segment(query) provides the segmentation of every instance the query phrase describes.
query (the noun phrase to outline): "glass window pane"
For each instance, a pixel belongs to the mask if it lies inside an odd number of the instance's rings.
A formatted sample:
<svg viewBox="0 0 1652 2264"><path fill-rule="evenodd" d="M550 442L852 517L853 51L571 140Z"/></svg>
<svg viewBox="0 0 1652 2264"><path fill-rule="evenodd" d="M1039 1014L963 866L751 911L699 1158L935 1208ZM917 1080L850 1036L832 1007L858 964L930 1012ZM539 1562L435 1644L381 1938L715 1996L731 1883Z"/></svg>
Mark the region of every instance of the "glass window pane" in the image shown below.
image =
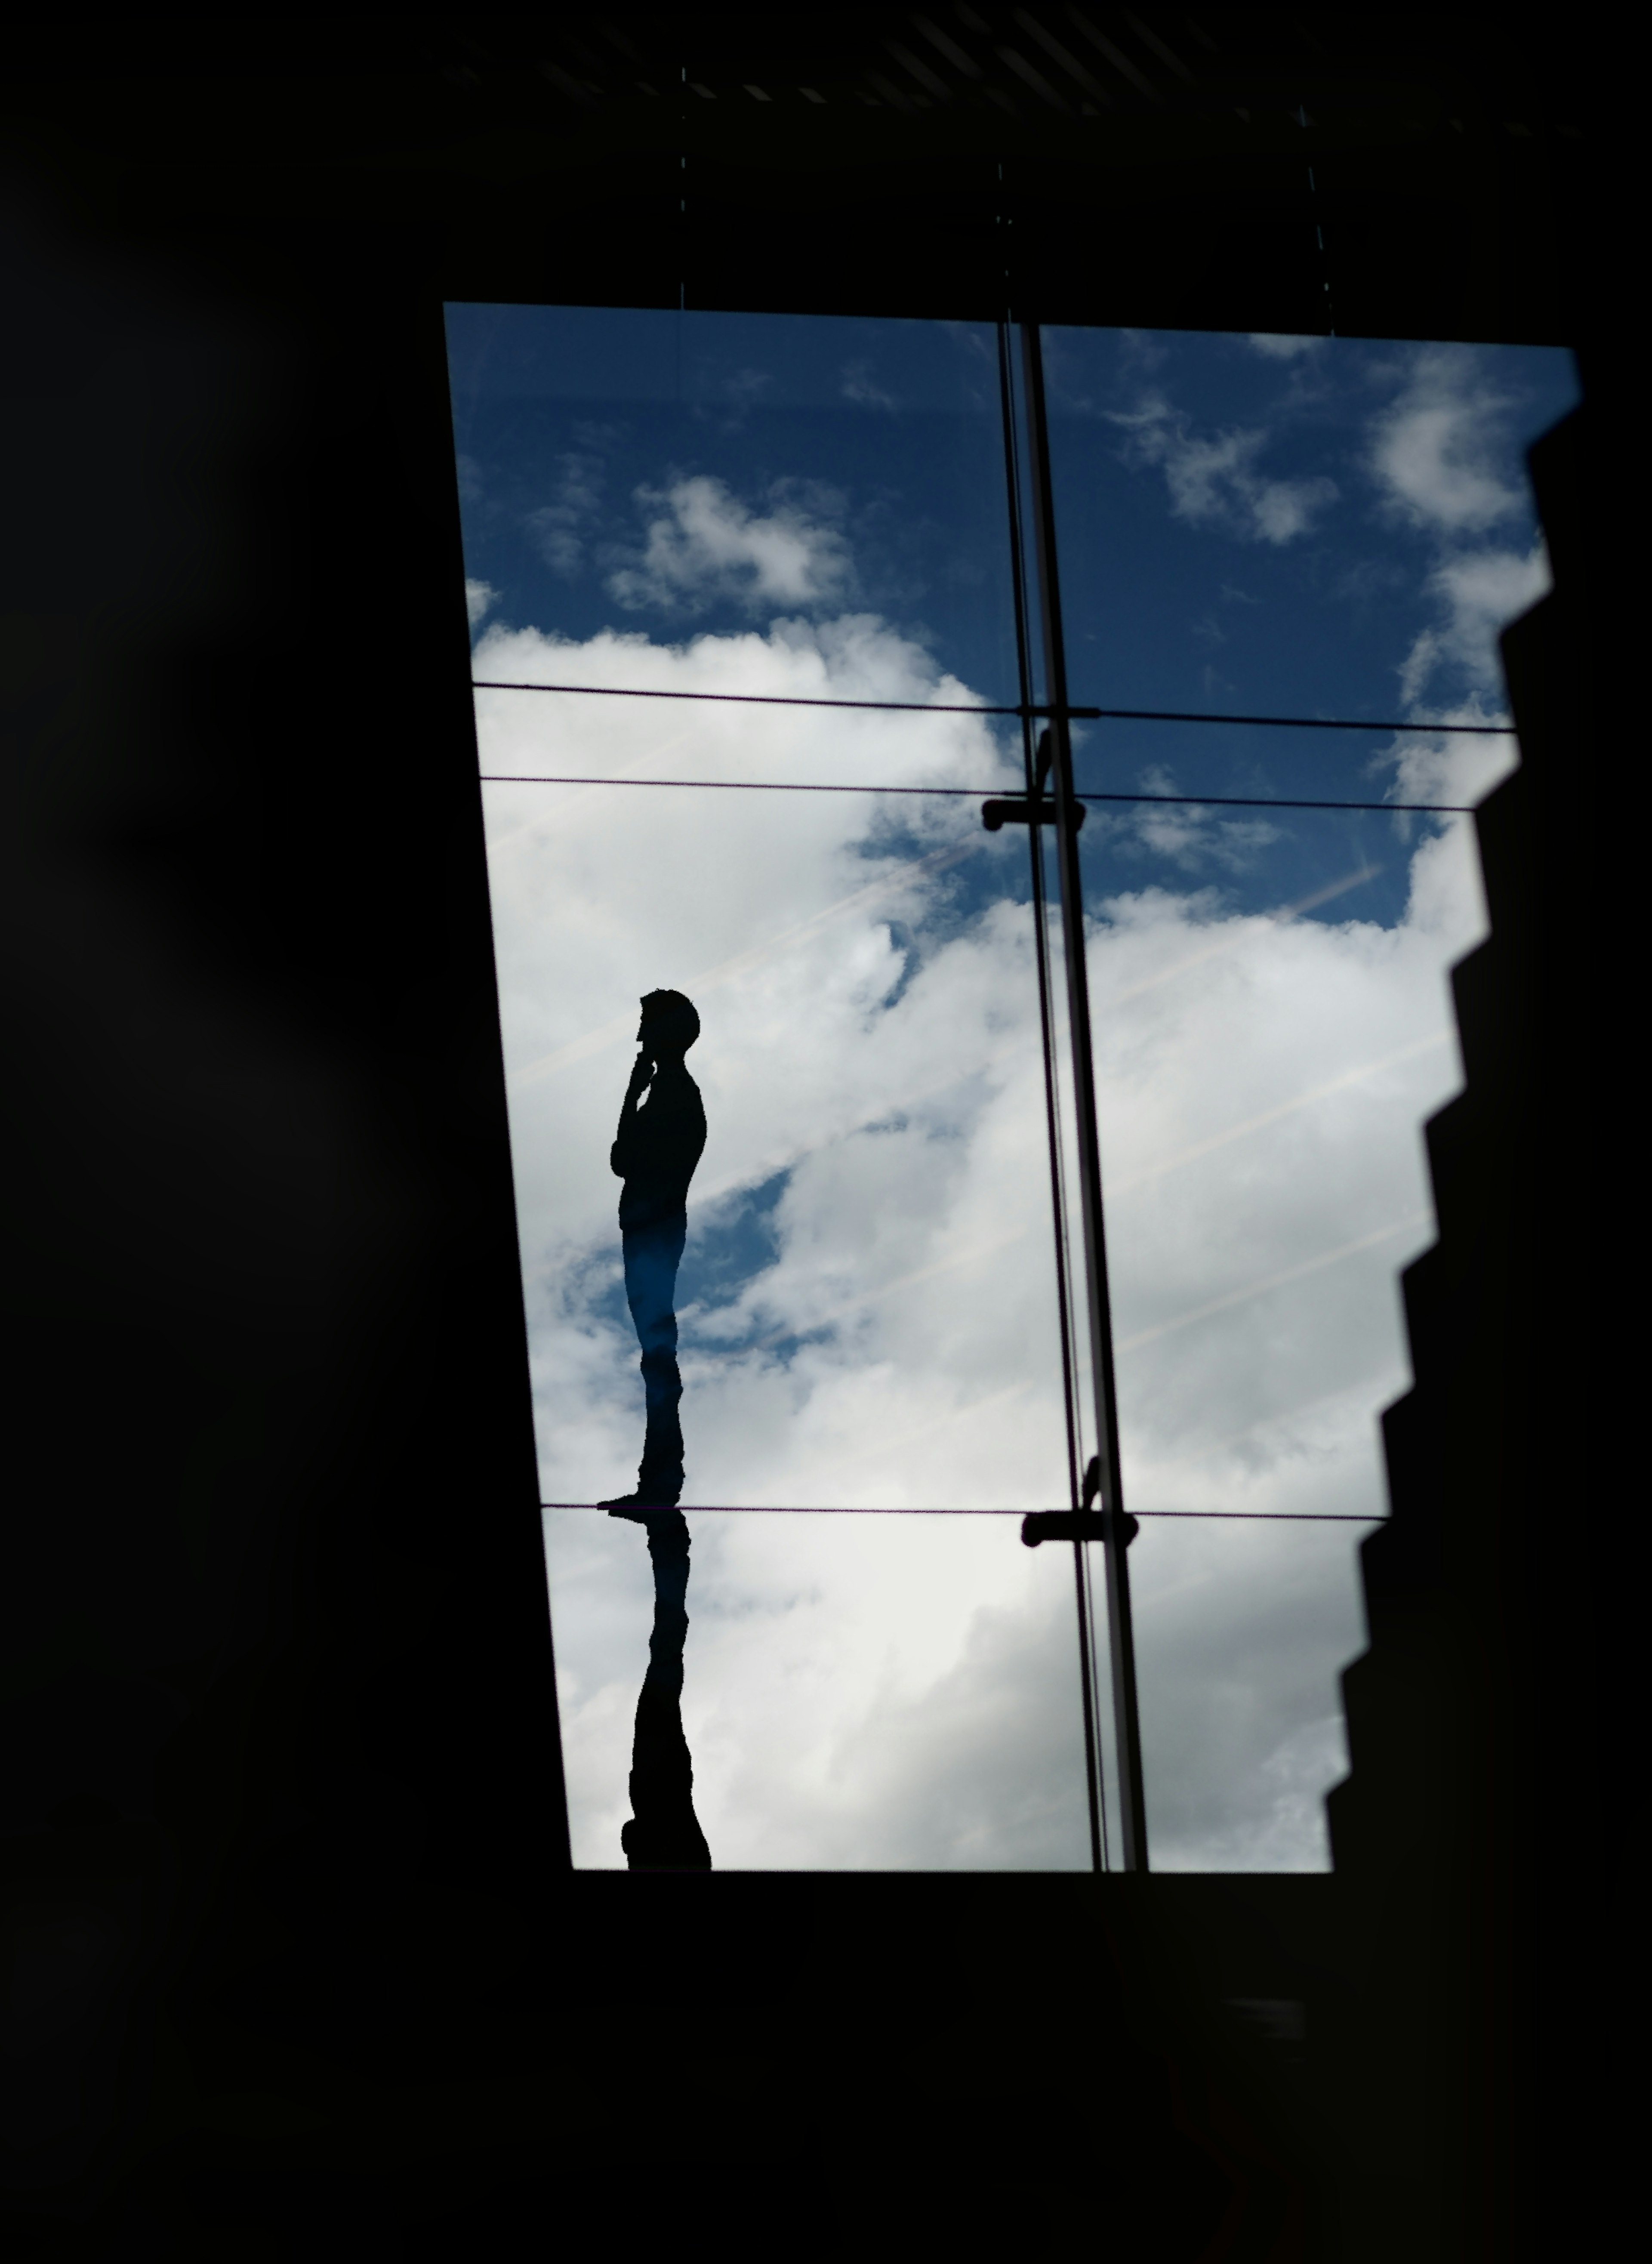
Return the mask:
<svg viewBox="0 0 1652 2264"><path fill-rule="evenodd" d="M1061 1503L1067 1483L1047 1164L1024 835L984 833L977 799L491 784L486 789L494 921L544 1498L583 1504L623 1494L634 1478L642 1436L637 1342L627 1310L612 1150L634 1056L641 996L664 987L692 998L702 1028L685 1063L703 1094L706 1143L691 1186L677 1298L690 1502L786 1506L1027 1508ZM888 777L933 766L922 732L890 717L877 765ZM996 764L985 737L959 748L953 773ZM777 742L820 722L769 724Z"/></svg>
<svg viewBox="0 0 1652 2264"><path fill-rule="evenodd" d="M633 681L634 646L743 635L757 671L750 688L854 692L825 680L860 664L887 682L862 686L862 696L921 697L913 686L955 678L976 700L1011 704L1018 697L1007 551L995 331L990 325L592 308L455 305L446 312L467 577L478 621L535 631L576 648L589 682ZM806 682L771 684L760 661L766 643Z"/></svg>
<svg viewBox="0 0 1652 2264"><path fill-rule="evenodd" d="M1144 1523L1132 1557L1147 1794L1155 1868L1289 1868L1328 1860L1317 1797L1342 1771L1337 1673L1361 1644L1355 1522L1194 1526L1193 1520L1376 1519L1387 1512L1378 1414L1409 1382L1397 1274L1435 1232L1420 1128L1461 1079L1446 969L1482 933L1483 913L1469 821L1361 813L1090 804L1081 838L1125 1500Z"/></svg>
<svg viewBox="0 0 1652 2264"><path fill-rule="evenodd" d="M1076 704L1308 716L1501 720L1503 699L1495 633L1547 587L1547 566L1523 462L1523 450L1577 399L1574 361L1565 350L1055 329L1044 333L1070 694ZM1159 788L1211 795L1473 801L1512 759L1508 741L1204 730L1156 723L1088 727L1089 781L1099 789Z"/></svg>
<svg viewBox="0 0 1652 2264"><path fill-rule="evenodd" d="M1118 718L1074 724L1074 780L1089 802L1081 844L1125 1499L1143 1521L1131 1556L1149 1837L1155 1869L1315 1869L1329 1861L1319 1796L1344 1769L1337 1673L1363 1639L1355 1545L1387 1506L1377 1417L1409 1382L1396 1274L1434 1236L1420 1128L1460 1082L1446 974L1485 931L1477 861L1466 817L1383 810L1383 803L1473 804L1515 760L1514 741L1465 728L1503 720L1496 634L1548 579L1520 454L1576 397L1570 355L1542 351L1061 330L1044 336L1070 697L1095 706L1265 716L1438 717L1443 729L1360 733ZM1322 813L1285 805L1309 799L1380 805Z"/></svg>
<svg viewBox="0 0 1652 2264"><path fill-rule="evenodd" d="M1323 1795L1349 1767L1337 1676L1366 1640L1357 1581L1351 1578L1351 1536L1366 1528L1340 1525L1146 1520L1130 1549L1152 1869L1161 1871L1301 1871L1330 1868Z"/></svg>
<svg viewBox="0 0 1652 2264"><path fill-rule="evenodd" d="M692 1547L682 1720L692 1760L694 1808L720 1869L1087 1869L1090 1861L1071 1549L1020 1547L1016 1520L997 1517L699 1514L687 1512ZM648 1558L635 1529L590 1513L547 1513L547 1535L575 1861L580 1868L620 1868L637 1695L647 1662L651 1607Z"/></svg>
<svg viewBox="0 0 1652 2264"><path fill-rule="evenodd" d="M979 711L1017 698L995 336L979 327L464 307L449 317L476 676L484 685L601 686L625 696L480 688L476 709L543 1499L547 1542L576 1861L605 1868L638 1858L633 1771L677 1771L677 1855L701 1831L717 1868L1071 1868L1090 1860L1072 1552L1021 1548L1017 1511L1064 1506L1069 1490L1026 834L982 831L981 796L1022 786L1019 722ZM638 1050L640 1001L660 988L692 999L700 1029L684 1061L706 1121L666 1304L677 1329L684 1520L605 1517L588 1505L663 1491L659 1359L654 1428L646 1408L634 1235L622 1235L611 1156ZM936 714L763 703L822 700L926 703Z"/></svg>

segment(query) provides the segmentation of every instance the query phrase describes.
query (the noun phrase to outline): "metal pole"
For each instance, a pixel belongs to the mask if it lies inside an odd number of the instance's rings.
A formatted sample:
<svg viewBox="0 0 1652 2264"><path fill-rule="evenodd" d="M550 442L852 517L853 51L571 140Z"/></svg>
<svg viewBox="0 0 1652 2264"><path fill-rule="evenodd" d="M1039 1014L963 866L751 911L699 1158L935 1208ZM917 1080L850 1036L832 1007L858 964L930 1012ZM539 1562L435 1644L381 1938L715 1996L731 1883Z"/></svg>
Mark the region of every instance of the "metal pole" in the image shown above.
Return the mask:
<svg viewBox="0 0 1652 2264"><path fill-rule="evenodd" d="M1054 1022L1049 976L1042 847L1036 816L1028 826L1032 914L1043 1061L1070 1506L1077 1512L1081 1500L1065 1208L1057 1133ZM1031 712L1032 694L1021 521L1021 492L1015 432L1011 341L1007 322L998 325L1000 390L1004 427L1011 576L1025 775L1029 801L1035 811L1041 792ZM1073 1542L1089 1825L1093 1872L1106 1869L1105 1821L1098 1749L1098 1705L1095 1690L1087 1560L1083 1542Z"/></svg>
<svg viewBox="0 0 1652 2264"><path fill-rule="evenodd" d="M1147 1834L1130 1595L1123 1512L1083 921L1065 668L1040 339L1036 324L1020 326L1030 454L1034 553L1045 666L1058 864L1072 1055L1075 1116L1095 1398L1096 1429L1125 1869L1148 1869Z"/></svg>

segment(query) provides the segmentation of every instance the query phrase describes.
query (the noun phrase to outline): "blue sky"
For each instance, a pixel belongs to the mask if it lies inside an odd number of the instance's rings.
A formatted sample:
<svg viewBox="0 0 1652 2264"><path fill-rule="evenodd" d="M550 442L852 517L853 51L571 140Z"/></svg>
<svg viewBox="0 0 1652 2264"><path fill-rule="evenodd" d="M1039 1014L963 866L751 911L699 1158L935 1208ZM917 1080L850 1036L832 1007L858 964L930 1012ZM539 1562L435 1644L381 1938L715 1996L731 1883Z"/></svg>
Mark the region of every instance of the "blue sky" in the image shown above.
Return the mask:
<svg viewBox="0 0 1652 2264"><path fill-rule="evenodd" d="M1525 555L1537 538L1521 454L1576 397L1571 356L1557 350L1394 346L1345 340L1268 340L1190 333L1049 332L1047 361L1074 698L1111 705L1353 716L1451 713L1461 699L1489 688L1461 646L1442 652L1438 668L1408 684L1402 672L1420 635L1441 627L1440 570L1484 550ZM1294 742L1317 777L1339 760L1336 741ZM1215 770L1192 783L1217 792Z"/></svg>
<svg viewBox="0 0 1652 2264"><path fill-rule="evenodd" d="M1469 558L1529 554L1538 534L1521 463L1525 448L1577 398L1572 357L1560 349L1431 347L1186 333L1053 330L1045 334L1057 514L1073 697L1105 705L1340 715L1448 714L1487 687L1450 576ZM574 308L458 307L448 313L467 573L496 590L495 615L580 637L616 619L669 631L744 624L773 599L753 571L675 594L634 576L617 603L614 577L636 563L656 497L684 479L713 480L755 518L786 517L843 541L841 570L821 591L834 606L848 597L895 620L990 700L1016 697L994 340L987 326ZM1220 747L1213 763L1249 760L1256 741L1155 735L1132 741L1156 758L1185 746ZM1315 739L1280 744L1322 778L1342 744ZM1436 666L1404 671L1425 635L1439 645ZM1192 781L1194 790L1221 791L1229 773L1217 768Z"/></svg>
<svg viewBox="0 0 1652 2264"><path fill-rule="evenodd" d="M484 788L543 1498L588 1503L630 1483L641 1410L606 1161L642 991L666 983L696 998L709 1130L680 1287L694 1584L685 1716L714 1861L757 1867L1068 1868L1086 1861L1070 1586L1000 1517L694 1517L705 1503L1009 1511L1060 1500L1064 1462L1025 837L983 835L975 801L641 786L644 780L1001 788L1019 768L1018 732L994 720L479 693L483 772L608 782ZM1385 1501L1376 1419L1407 1380L1396 1273L1433 1234L1419 1128L1459 1082L1446 978L1485 918L1467 822L1150 802L1092 807L1082 839L1127 1501L1147 1519L1134 1558L1154 1860L1174 1869L1314 1868L1326 1860L1320 1796L1343 1765L1337 1673L1362 1642L1353 1523L1150 1521L1168 1511L1369 1519ZM518 308L449 309L456 449L478 676L678 689L991 703L1016 696L995 341L981 326ZM1079 785L1105 791L1473 802L1512 759L1507 744L1447 728L1501 713L1495 633L1546 586L1520 452L1575 396L1569 358L1549 351L1061 331L1045 341L1072 694L1095 704L1438 717L1447 729L1364 737L1107 723L1077 733ZM553 1513L547 1524L577 1860L616 1862L631 1711L647 1651L647 1559L632 1528Z"/></svg>
<svg viewBox="0 0 1652 2264"><path fill-rule="evenodd" d="M806 613L851 605L896 620L990 699L1015 700L1015 668L994 333L985 326L557 308L450 309L456 435L465 491L467 572L497 589L496 615L581 636L614 620L670 634L744 626L765 607L791 604ZM814 566L813 584L799 591L747 556L693 583L645 572L648 527L662 518L660 497L688 481L711 482L748 520L797 528Z"/></svg>
<svg viewBox="0 0 1652 2264"><path fill-rule="evenodd" d="M1497 720L1494 628L1540 589L1544 570L1521 454L1576 395L1570 355L1550 348L1472 349L1179 333L1053 330L1046 342L1059 544L1073 698L1096 705L1220 711ZM734 631L783 610L808 620L860 610L894 624L981 699L1017 697L995 348L985 325L484 306L449 310L467 575L493 595L487 619L583 639L605 625L667 641ZM1093 790L1372 801L1397 790L1394 737L1105 722L1076 733L1077 780ZM1236 903L1301 898L1362 868L1365 915L1391 923L1404 907L1388 820L1235 814L1212 822L1204 876ZM1189 870L1190 837L1091 824L1092 887L1148 863Z"/></svg>

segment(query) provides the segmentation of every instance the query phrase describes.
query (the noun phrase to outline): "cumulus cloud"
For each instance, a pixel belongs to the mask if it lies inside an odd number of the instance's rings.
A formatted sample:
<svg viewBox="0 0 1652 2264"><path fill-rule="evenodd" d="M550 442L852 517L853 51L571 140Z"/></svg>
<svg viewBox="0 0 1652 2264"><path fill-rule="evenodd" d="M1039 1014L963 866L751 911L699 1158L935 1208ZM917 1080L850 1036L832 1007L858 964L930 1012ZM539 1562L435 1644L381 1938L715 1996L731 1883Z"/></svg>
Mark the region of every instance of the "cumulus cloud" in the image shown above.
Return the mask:
<svg viewBox="0 0 1652 2264"><path fill-rule="evenodd" d="M1525 547L1485 541L1493 527L1529 512L1529 498L1510 464L1506 442L1507 398L1494 388L1472 349L1433 346L1417 349L1405 367L1401 390L1370 425L1367 458L1385 510L1431 540L1437 559L1424 585L1434 617L1417 632L1398 670L1401 699L1409 705L1427 704L1458 723L1494 719L1503 702L1498 634L1551 586L1547 551L1540 534ZM1485 759L1468 768L1477 781L1488 774Z"/></svg>
<svg viewBox="0 0 1652 2264"><path fill-rule="evenodd" d="M720 1867L1083 1868L1088 1861L1069 1558L1021 1549L1013 1516L924 1516L1059 1504L1067 1486L1025 839L983 834L974 802L839 794L688 793L619 781L678 778L1004 787L1018 768L985 716L878 715L478 693L484 769L612 779L606 787L488 787L490 868L544 1498L588 1502L627 1484L641 1444L641 1401L606 1161L642 991L664 983L696 998L710 1140L693 1191L681 1311L691 1502L857 1506L894 1515L694 1514L685 1712L701 1816ZM1267 844L1224 837L1209 812L1159 838L1152 810L1128 829L1085 826L1090 963L1128 1498L1138 1510L1382 1511L1376 1412L1406 1380L1395 1272L1431 1235L1419 1124L1456 1083L1444 972L1482 921L1469 838L1449 827L1411 840L1409 903L1398 924L1230 909L1222 876ZM1327 1860L1319 1796L1338 1773L1336 1673L1362 1643L1352 1526L1211 1523L1146 1519L1133 1558L1155 1861L1171 1868L1313 1868ZM546 1520L577 1861L616 1866L634 1697L648 1652L649 1569L640 1535L585 1513L550 1511ZM496 629L482 641L483 672L515 678L941 700L969 697L916 646L870 615L664 644L610 631L583 644Z"/></svg>
<svg viewBox="0 0 1652 2264"><path fill-rule="evenodd" d="M1194 432L1188 418L1161 395L1151 392L1134 411L1108 411L1110 420L1126 431L1127 459L1163 470L1175 515L1192 523L1219 523L1243 538L1281 546L1310 531L1316 518L1337 497L1336 483L1324 475L1292 479L1269 477L1257 468L1269 436L1262 431L1234 429L1207 437Z"/></svg>
<svg viewBox="0 0 1652 2264"><path fill-rule="evenodd" d="M1373 423L1369 467L1389 511L1408 524L1453 536L1476 534L1525 512L1527 498L1500 463L1507 400L1489 381L1473 349L1438 345L1417 349L1399 395Z"/></svg>
<svg viewBox="0 0 1652 2264"><path fill-rule="evenodd" d="M690 1675L684 1697L698 1809L719 1865L762 1869L1085 1869L1089 1858L1069 1554L1022 1549L1009 1520L811 1516L692 1518ZM636 1690L647 1662L651 1601L646 1554L604 1519L547 1519L577 1861L600 1867L617 1863Z"/></svg>
<svg viewBox="0 0 1652 2264"><path fill-rule="evenodd" d="M1437 729L1398 734L1390 747L1373 758L1369 766L1373 777L1388 773L1388 795L1399 802L1424 802L1472 809L1517 766L1517 744L1512 737L1470 735L1447 725ZM1471 860L1452 885L1461 901L1476 908L1475 918L1482 923L1485 917L1477 860ZM1465 701L1453 721L1459 723L1482 723L1491 719L1478 700ZM1402 816L1395 821L1403 834L1429 822Z"/></svg>
<svg viewBox="0 0 1652 2264"><path fill-rule="evenodd" d="M841 598L851 580L848 550L840 533L815 512L812 514L785 482L770 490L768 513L754 512L718 478L701 475L679 480L665 490L639 489L636 498L651 517L641 553L615 569L605 583L610 594L629 611L650 608L693 612L718 599L733 601L755 611L777 607L815 607Z"/></svg>
<svg viewBox="0 0 1652 2264"><path fill-rule="evenodd" d="M1459 553L1445 559L1429 576L1428 590L1438 618L1418 634L1400 669L1402 697L1407 703L1424 699L1443 684L1448 696L1466 692L1474 699L1501 695L1502 678L1496 638L1505 626L1547 592L1552 584L1546 547L1540 538L1527 550L1489 549ZM1456 720L1474 720L1467 712Z"/></svg>
<svg viewBox="0 0 1652 2264"><path fill-rule="evenodd" d="M474 628L482 621L497 600L499 592L492 584L483 580L467 577L465 585L467 609L469 624Z"/></svg>

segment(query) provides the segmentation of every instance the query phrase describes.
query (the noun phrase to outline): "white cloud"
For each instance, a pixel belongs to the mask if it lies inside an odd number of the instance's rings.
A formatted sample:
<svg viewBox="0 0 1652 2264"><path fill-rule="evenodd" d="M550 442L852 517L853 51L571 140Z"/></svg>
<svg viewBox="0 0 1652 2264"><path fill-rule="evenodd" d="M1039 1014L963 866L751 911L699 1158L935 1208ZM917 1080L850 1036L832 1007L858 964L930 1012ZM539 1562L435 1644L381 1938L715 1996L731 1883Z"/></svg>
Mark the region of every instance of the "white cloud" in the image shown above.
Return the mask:
<svg viewBox="0 0 1652 2264"><path fill-rule="evenodd" d="M1324 337L1308 335L1252 333L1248 335L1248 343L1254 351L1271 359L1290 361L1316 351L1326 343Z"/></svg>
<svg viewBox="0 0 1652 2264"><path fill-rule="evenodd" d="M1417 349L1404 386L1392 403L1373 422L1370 467L1386 503L1394 513L1413 526L1454 536L1480 533L1525 510L1525 497L1498 466L1506 400L1487 380L1471 348L1436 345Z"/></svg>
<svg viewBox="0 0 1652 2264"><path fill-rule="evenodd" d="M807 1516L690 1518L693 1534L685 1720L694 1762L696 1805L719 1866L815 1869L1082 1869L1089 1863L1069 1552L1022 1549L1013 1520ZM627 1802L632 1715L648 1652L649 1569L638 1535L602 1519L551 1515L546 1520L558 1622L559 1673L579 1861L614 1865Z"/></svg>
<svg viewBox="0 0 1652 2264"><path fill-rule="evenodd" d="M585 1502L629 1484L641 1439L636 1352L618 1295L617 1187L605 1165L642 990L680 986L699 1004L705 1032L692 1056L712 1130L690 1210L690 1261L745 1231L743 1266L681 1308L690 1501L976 1509L1060 1503L1066 1486L1031 929L1015 895L1025 841L983 835L975 802L741 791L698 793L619 786L486 788L494 911L545 1498ZM1376 1412L1406 1380L1395 1272L1430 1236L1419 1124L1456 1082L1444 973L1482 918L1470 839L1457 829L1413 841L1409 904L1399 925L1231 910L1213 880L1266 845L1227 840L1214 816L1158 841L1152 810L1129 832L1085 830L1101 1113L1128 1498L1136 1509L1381 1512ZM1083 1868L1087 1861L1069 1556L1021 1549L1013 1517L699 1515L695 1516L685 1708L700 1814L719 1866ZM1318 1796L1337 1773L1336 1673L1362 1643L1352 1526L1147 1520L1133 1554L1151 1828L1166 1868L1312 1867L1326 1860ZM988 720L479 693L485 769L606 777L1004 785L1016 775ZM547 1518L576 1851L582 1863L615 1864L650 1594L642 1536L585 1512ZM482 640L486 671L518 678L868 697L966 698L918 649L870 616L664 645L607 632L583 645L497 629ZM750 1196L779 1189L758 1237Z"/></svg>
<svg viewBox="0 0 1652 2264"><path fill-rule="evenodd" d="M603 490L603 460L598 447L584 447L564 453L558 459L558 478L554 499L527 514L526 524L546 562L559 575L572 580L583 569L586 554L586 534L600 512Z"/></svg>
<svg viewBox="0 0 1652 2264"><path fill-rule="evenodd" d="M1439 730L1397 735L1391 747L1373 759L1370 768L1373 775L1392 771L1388 794L1394 801L1473 808L1517 766L1518 746L1512 737L1472 736L1447 727ZM1477 860L1451 882L1454 892L1480 908L1476 917L1483 920ZM1477 701L1467 701L1453 720L1460 723L1490 721ZM1417 819L1402 817L1401 827L1416 827Z"/></svg>
<svg viewBox="0 0 1652 2264"><path fill-rule="evenodd" d="M899 407L895 397L875 381L871 374L871 364L864 359L851 361L844 366L840 388L843 397L858 405L874 407L893 412Z"/></svg>
<svg viewBox="0 0 1652 2264"><path fill-rule="evenodd" d="M1314 1870L1326 1868L1325 1791L1349 1773L1345 1727L1340 1712L1329 1714L1292 1731L1258 1763L1246 1748L1256 1741L1244 1736L1257 1661L1250 1661L1250 1676L1234 1684L1235 1710L1225 1715L1221 1729L1233 1738L1235 1768L1229 1795L1230 1822L1217 1822L1209 1812L1179 1812L1176 1805L1161 1803L1152 1848L1153 1866L1161 1871L1185 1869L1264 1872ZM1298 1629L1290 1624L1293 1613L1311 1620L1316 1598L1283 1584L1270 1598L1278 1614L1280 1640L1269 1655L1265 1669L1277 1675L1281 1654ZM1210 1726L1203 1720L1185 1725L1192 1738L1208 1739ZM1196 1657L1185 1662L1192 1673L1178 1685L1189 1688L1199 1668ZM1303 1564L1288 1559L1278 1568L1289 1578ZM1179 1687L1176 1678L1169 1678L1167 1694ZM1172 1783L1187 1773L1165 1773Z"/></svg>
<svg viewBox="0 0 1652 2264"><path fill-rule="evenodd" d="M1280 826L1264 818L1234 819L1194 802L1142 803L1121 809L1090 807L1085 818L1093 841L1105 832L1113 853L1167 860L1188 874L1217 870L1237 873L1254 867L1260 853L1281 839ZM1143 795L1169 796L1179 791L1174 776L1162 766L1152 766L1141 772L1136 783Z"/></svg>
<svg viewBox="0 0 1652 2264"><path fill-rule="evenodd" d="M1260 430L1231 430L1206 438L1194 433L1185 416L1158 394L1148 394L1135 410L1108 412L1110 420L1127 432L1127 456L1139 464L1157 466L1164 472L1174 514L1192 523L1215 522L1246 538L1281 546L1310 531L1316 517L1337 497L1336 483L1324 475L1297 479L1269 478L1256 468L1268 436Z"/></svg>
<svg viewBox="0 0 1652 2264"><path fill-rule="evenodd" d="M479 625L497 600L499 592L493 585L483 580L467 577L465 586L468 622L473 628Z"/></svg>
<svg viewBox="0 0 1652 2264"><path fill-rule="evenodd" d="M1501 630L1548 591L1551 578L1546 547L1540 538L1526 553L1499 549L1460 553L1445 559L1430 575L1428 587L1439 617L1417 635L1400 671L1402 699L1408 703L1424 699L1444 674L1450 694L1460 693L1465 687L1475 700L1488 694L1500 700L1503 686L1497 641ZM1474 720L1467 711L1458 720Z"/></svg>
<svg viewBox="0 0 1652 2264"><path fill-rule="evenodd" d="M1470 348L1431 346L1416 350L1399 395L1372 424L1369 460L1387 510L1434 539L1438 559L1424 585L1435 617L1417 634L1398 671L1402 701L1446 708L1456 722L1488 720L1502 707L1503 684L1497 640L1501 630L1545 593L1551 584L1546 548L1540 534L1528 548L1473 547L1493 526L1530 510L1524 485L1506 471L1504 397L1493 388Z"/></svg>
<svg viewBox="0 0 1652 2264"><path fill-rule="evenodd" d="M696 610L716 599L730 599L757 611L779 606L817 606L840 597L851 581L847 548L836 529L808 513L781 483L770 491L771 512L765 516L752 512L715 477L699 475L680 480L665 491L639 489L637 501L658 514L649 522L641 555L610 574L605 587L625 607Z"/></svg>

